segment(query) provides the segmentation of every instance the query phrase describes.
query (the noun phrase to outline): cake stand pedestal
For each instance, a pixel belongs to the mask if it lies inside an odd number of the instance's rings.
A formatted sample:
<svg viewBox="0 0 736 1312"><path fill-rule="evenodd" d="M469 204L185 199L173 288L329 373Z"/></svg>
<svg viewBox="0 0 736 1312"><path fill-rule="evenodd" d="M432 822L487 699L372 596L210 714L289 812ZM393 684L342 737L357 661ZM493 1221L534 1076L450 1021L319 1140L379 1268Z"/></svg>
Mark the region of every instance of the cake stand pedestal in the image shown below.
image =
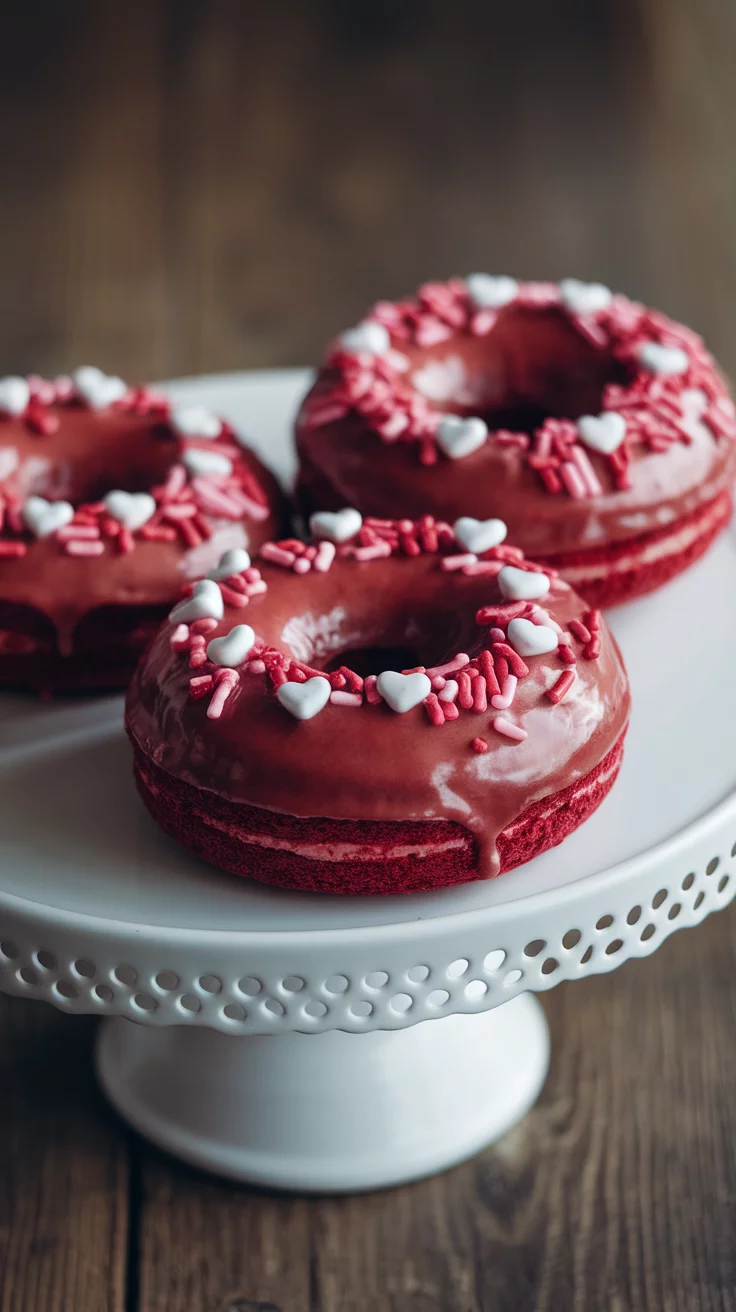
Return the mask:
<svg viewBox="0 0 736 1312"><path fill-rule="evenodd" d="M358 899L294 894L230 877L190 857L156 828L134 792L120 699L44 706L23 697L0 702L0 990L103 1017L97 1056L99 1076L111 1102L140 1133L189 1162L232 1178L297 1190L348 1191L394 1184L448 1167L500 1136L530 1108L542 1086L548 1062L548 1030L534 993L651 953L672 933L727 905L736 891L736 756L727 736L736 719L736 685L731 668L736 639L736 608L722 604L736 589L736 543L727 534L700 564L658 594L610 615L630 670L634 707L621 776L600 809L559 847L500 879L424 895ZM298 372L182 383L178 397L200 401L251 430L253 413L260 450L284 473L285 451L272 444L306 378ZM710 645L706 676L697 643L679 641L684 618L709 612L718 614L719 642Z"/></svg>

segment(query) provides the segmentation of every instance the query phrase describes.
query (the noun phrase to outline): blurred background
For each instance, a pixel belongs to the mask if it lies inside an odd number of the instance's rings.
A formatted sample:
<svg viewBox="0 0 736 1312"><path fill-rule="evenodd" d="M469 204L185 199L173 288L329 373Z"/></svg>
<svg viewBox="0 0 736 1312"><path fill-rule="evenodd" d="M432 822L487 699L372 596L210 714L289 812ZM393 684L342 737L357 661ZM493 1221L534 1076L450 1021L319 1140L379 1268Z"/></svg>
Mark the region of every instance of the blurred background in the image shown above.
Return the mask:
<svg viewBox="0 0 736 1312"><path fill-rule="evenodd" d="M729 372L736 373L736 2L730 0L135 0L3 0L0 16L0 373L57 372L90 362L132 380L315 362L328 338L357 319L374 299L410 292L422 280L478 270L532 277L599 279L698 327ZM553 1033L553 1066L538 1107L498 1147L439 1179L374 1197L312 1201L278 1198L200 1177L127 1135L98 1095L90 1068L91 1023L26 1002L0 998L0 1312L624 1312L732 1312L736 1302L736 1171L732 1111L736 1092L734 910L670 939L654 957L544 997Z"/></svg>

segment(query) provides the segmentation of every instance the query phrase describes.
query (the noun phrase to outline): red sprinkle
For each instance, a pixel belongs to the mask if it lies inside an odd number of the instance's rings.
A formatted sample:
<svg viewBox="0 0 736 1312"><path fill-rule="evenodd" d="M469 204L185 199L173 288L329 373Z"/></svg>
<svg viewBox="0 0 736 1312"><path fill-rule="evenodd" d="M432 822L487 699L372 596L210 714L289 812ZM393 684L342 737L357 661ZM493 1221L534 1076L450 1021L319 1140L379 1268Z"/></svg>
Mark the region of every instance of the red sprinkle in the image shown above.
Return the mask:
<svg viewBox="0 0 736 1312"><path fill-rule="evenodd" d="M496 675L492 653L487 649L482 650L476 659L476 664L480 674L485 681L487 697L491 697L500 693L500 687Z"/></svg>
<svg viewBox="0 0 736 1312"><path fill-rule="evenodd" d="M366 702L372 705L380 703L382 699L376 688L377 676L373 675L366 676L364 690Z"/></svg>
<svg viewBox="0 0 736 1312"><path fill-rule="evenodd" d="M436 694L430 693L424 701L424 705L429 719L432 724L437 727L445 723L445 715Z"/></svg>
<svg viewBox="0 0 736 1312"><path fill-rule="evenodd" d="M518 654L509 644L505 643L493 643L491 649L494 655L502 656L507 662L512 673L519 679L526 677L529 673L529 668Z"/></svg>
<svg viewBox="0 0 736 1312"><path fill-rule="evenodd" d="M558 654L563 663L568 665L572 665L576 664L576 656L571 646L565 642L558 645Z"/></svg>
<svg viewBox="0 0 736 1312"><path fill-rule="evenodd" d="M583 619L584 623L591 632L591 633L600 631L601 625L601 614L600 610L589 610L584 614Z"/></svg>
<svg viewBox="0 0 736 1312"><path fill-rule="evenodd" d="M459 705L464 709L468 710L472 708L473 704L473 697L472 680L469 674L466 670L462 670L457 676L458 688L458 699Z"/></svg>
<svg viewBox="0 0 736 1312"><path fill-rule="evenodd" d="M488 744L486 740L476 736L472 741L470 745L472 750L482 755L488 751Z"/></svg>
<svg viewBox="0 0 736 1312"><path fill-rule="evenodd" d="M583 648L583 657L587 660L593 660L599 657L601 649L601 642L599 634L595 634L587 645Z"/></svg>
<svg viewBox="0 0 736 1312"><path fill-rule="evenodd" d="M219 585L223 600L228 606L236 608L242 608L248 605L250 600L248 595L232 588L222 580Z"/></svg>
<svg viewBox="0 0 736 1312"><path fill-rule="evenodd" d="M27 549L26 544L22 542L0 541L0 557L19 558L25 556Z"/></svg>
<svg viewBox="0 0 736 1312"><path fill-rule="evenodd" d="M553 686L546 690L546 695L553 704L559 703L572 685L575 679L575 672L571 669L566 669L559 677Z"/></svg>
<svg viewBox="0 0 736 1312"><path fill-rule="evenodd" d="M578 619L573 619L569 621L568 627L576 639L582 644L590 643L591 638L591 634L587 627Z"/></svg>
<svg viewBox="0 0 736 1312"><path fill-rule="evenodd" d="M472 685L473 697L473 709L477 712L485 712L487 708L487 696L486 683L484 678L480 677L474 680Z"/></svg>
<svg viewBox="0 0 736 1312"><path fill-rule="evenodd" d="M445 720L447 721L457 719L459 716L459 711L454 702L441 701L441 704Z"/></svg>

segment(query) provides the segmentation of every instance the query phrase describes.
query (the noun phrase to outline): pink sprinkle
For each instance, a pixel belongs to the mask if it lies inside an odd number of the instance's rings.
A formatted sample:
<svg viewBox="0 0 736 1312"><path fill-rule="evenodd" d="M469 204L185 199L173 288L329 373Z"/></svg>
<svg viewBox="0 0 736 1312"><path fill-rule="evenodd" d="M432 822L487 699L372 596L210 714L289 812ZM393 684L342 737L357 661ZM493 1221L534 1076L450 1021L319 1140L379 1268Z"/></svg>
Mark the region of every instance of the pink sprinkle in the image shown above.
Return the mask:
<svg viewBox="0 0 736 1312"><path fill-rule="evenodd" d="M178 651L187 649L189 645L189 630L187 625L182 623L176 626L171 635L170 642L172 649Z"/></svg>
<svg viewBox="0 0 736 1312"><path fill-rule="evenodd" d="M250 598L267 593L267 585L264 579L259 579L257 582L249 583L246 588L246 595Z"/></svg>
<svg viewBox="0 0 736 1312"><path fill-rule="evenodd" d="M528 735L527 731L505 719L504 717L498 716L493 720L493 728L499 733L516 742L520 742L526 739Z"/></svg>
<svg viewBox="0 0 736 1312"><path fill-rule="evenodd" d="M426 668L422 664L417 666L404 669L400 672L404 675L409 675L417 673L426 673Z"/></svg>
<svg viewBox="0 0 736 1312"><path fill-rule="evenodd" d="M500 689L494 666L494 659L492 654L488 649L484 649L479 654L475 661L479 673L485 681L487 696L491 696L500 692Z"/></svg>
<svg viewBox="0 0 736 1312"><path fill-rule="evenodd" d="M571 646L567 643L561 643L558 647L558 655L565 665L572 665L576 664L576 656Z"/></svg>
<svg viewBox="0 0 736 1312"><path fill-rule="evenodd" d="M256 674L261 674L266 672L266 666L263 660L259 659L254 659L248 663L247 669L249 673Z"/></svg>
<svg viewBox="0 0 736 1312"><path fill-rule="evenodd" d="M311 571L312 566L311 561L303 556L300 556L294 563L292 567L294 574L303 575Z"/></svg>
<svg viewBox="0 0 736 1312"><path fill-rule="evenodd" d="M196 700L208 694L211 690L213 686L213 680L211 675L204 675L200 676L196 676L190 679L189 690L189 694L191 698Z"/></svg>
<svg viewBox="0 0 736 1312"><path fill-rule="evenodd" d="M162 525L157 525L147 524L142 527L140 531L140 535L144 540L161 541L174 541L176 537L176 532L173 528Z"/></svg>
<svg viewBox="0 0 736 1312"><path fill-rule="evenodd" d="M428 668L426 672L431 679L436 676L444 676L457 671L468 665L470 659L467 654L460 652L451 661L440 666Z"/></svg>
<svg viewBox="0 0 736 1312"><path fill-rule="evenodd" d="M242 576L245 581L249 583L254 583L260 581L262 576L258 568L251 565L242 572Z"/></svg>
<svg viewBox="0 0 736 1312"><path fill-rule="evenodd" d="M362 705L363 699L359 693L355 693L339 690L331 691L330 698L330 702L336 705L358 707Z"/></svg>
<svg viewBox="0 0 736 1312"><path fill-rule="evenodd" d="M570 496L574 499L584 499L589 495L584 481L576 465L569 461L565 461L560 465L559 474L561 479Z"/></svg>
<svg viewBox="0 0 736 1312"><path fill-rule="evenodd" d="M588 610L583 617L583 621L591 633L600 631L601 625L601 614L600 610Z"/></svg>
<svg viewBox="0 0 736 1312"><path fill-rule="evenodd" d="M571 459L576 465L583 481L588 496L597 496L602 494L603 489L601 484L586 451L577 442L571 449Z"/></svg>
<svg viewBox="0 0 736 1312"><path fill-rule="evenodd" d="M260 555L264 560L289 568L294 564L296 557L294 553L279 547L276 543L270 542L265 542L260 549Z"/></svg>
<svg viewBox="0 0 736 1312"><path fill-rule="evenodd" d="M464 554L444 557L440 563L440 569L447 572L463 569L465 567L477 563L478 557L473 553L466 553Z"/></svg>
<svg viewBox="0 0 736 1312"><path fill-rule="evenodd" d="M355 548L352 553L356 561L361 562L366 562L381 558L387 557L391 555L391 548L389 544L379 541L375 545Z"/></svg>
<svg viewBox="0 0 736 1312"><path fill-rule="evenodd" d="M224 581L220 581L219 586L225 604L234 608L243 608L249 604L249 597L248 592L242 592L238 589L233 589Z"/></svg>
<svg viewBox="0 0 736 1312"><path fill-rule="evenodd" d="M591 634L587 627L578 619L573 619L569 621L568 626L573 635L580 643L585 644L589 643L591 639Z"/></svg>
<svg viewBox="0 0 736 1312"><path fill-rule="evenodd" d="M196 646L190 650L189 661L190 668L198 668L207 663L207 657L205 647Z"/></svg>
<svg viewBox="0 0 736 1312"><path fill-rule="evenodd" d="M568 691L575 679L575 672L571 669L567 669L560 675L555 684L546 691L546 695L553 704L559 703Z"/></svg>
<svg viewBox="0 0 736 1312"><path fill-rule="evenodd" d="M379 704L382 700L376 686L377 680L377 676L373 675L368 675L365 680L365 699L369 704L374 705Z"/></svg>
<svg viewBox="0 0 736 1312"><path fill-rule="evenodd" d="M96 526L72 523L58 530L56 536L59 541L92 541L100 539L100 529Z"/></svg>
<svg viewBox="0 0 736 1312"><path fill-rule="evenodd" d="M121 528L116 540L117 549L120 554L128 554L134 550L135 544L133 535L127 528Z"/></svg>
<svg viewBox="0 0 736 1312"><path fill-rule="evenodd" d="M185 519L194 517L197 513L197 506L192 502L185 503L166 505L165 512L167 518L172 521L178 522Z"/></svg>
<svg viewBox="0 0 736 1312"><path fill-rule="evenodd" d="M443 687L438 693L439 700L444 704L449 704L454 703L458 695L459 686L456 680L443 680Z"/></svg>
<svg viewBox="0 0 736 1312"><path fill-rule="evenodd" d="M468 672L464 670L458 674L458 702L463 709L468 710L472 708L473 704L473 696L472 681Z"/></svg>
<svg viewBox="0 0 736 1312"><path fill-rule="evenodd" d="M488 638L493 642L505 642L506 638L506 634L504 630L497 627L492 627L489 632Z"/></svg>
<svg viewBox="0 0 736 1312"><path fill-rule="evenodd" d="M432 690L439 693L446 685L446 681L443 675L436 675L431 678Z"/></svg>
<svg viewBox="0 0 736 1312"><path fill-rule="evenodd" d="M587 660L593 660L599 657L601 649L601 642L599 633L595 633L588 644L583 648L583 657Z"/></svg>
<svg viewBox="0 0 736 1312"><path fill-rule="evenodd" d="M424 705L429 719L433 726L438 727L444 724L445 720L444 713L436 694L430 693L424 701Z"/></svg>
<svg viewBox="0 0 736 1312"><path fill-rule="evenodd" d="M473 710L480 713L485 712L487 708L487 695L485 679L478 677L473 680L472 690L473 692Z"/></svg>
<svg viewBox="0 0 736 1312"><path fill-rule="evenodd" d="M192 635L203 636L217 628L218 621L211 617L204 617L193 622L190 627L190 631Z"/></svg>
<svg viewBox="0 0 736 1312"><path fill-rule="evenodd" d="M227 669L222 672L207 710L207 718L217 719L221 716L226 702L239 681L238 671Z"/></svg>
<svg viewBox="0 0 736 1312"><path fill-rule="evenodd" d="M486 561L479 561L475 564L467 565L463 570L463 575L467 577L484 576L492 577L497 575L503 566L503 562L496 560L488 560Z"/></svg>
<svg viewBox="0 0 736 1312"><path fill-rule="evenodd" d="M104 554L105 549L103 541L67 541L64 545L65 552L70 555L82 557L96 557Z"/></svg>
<svg viewBox="0 0 736 1312"><path fill-rule="evenodd" d="M454 720L459 718L459 711L454 702L445 701L441 699L440 700L445 720L446 721Z"/></svg>
<svg viewBox="0 0 736 1312"><path fill-rule="evenodd" d="M502 657L507 661L511 672L519 678L525 678L529 673L529 668L523 660L513 648L507 643L494 643L492 646L493 655Z"/></svg>
<svg viewBox="0 0 736 1312"><path fill-rule="evenodd" d="M488 744L486 740L476 736L472 741L470 745L472 750L482 755L488 751Z"/></svg>
<svg viewBox="0 0 736 1312"><path fill-rule="evenodd" d="M184 488L187 482L187 471L183 465L178 464L171 467L166 482L163 489L163 496L164 500L169 500L177 496Z"/></svg>
<svg viewBox="0 0 736 1312"><path fill-rule="evenodd" d="M313 567L316 572L324 573L329 570L334 560L336 553L336 546L331 542L322 540L318 546L316 555L314 558Z"/></svg>
<svg viewBox="0 0 736 1312"><path fill-rule="evenodd" d="M517 677L513 674L509 674L503 684L502 692L493 696L491 700L491 704L494 709L501 710L505 710L510 707L514 699L518 683Z"/></svg>

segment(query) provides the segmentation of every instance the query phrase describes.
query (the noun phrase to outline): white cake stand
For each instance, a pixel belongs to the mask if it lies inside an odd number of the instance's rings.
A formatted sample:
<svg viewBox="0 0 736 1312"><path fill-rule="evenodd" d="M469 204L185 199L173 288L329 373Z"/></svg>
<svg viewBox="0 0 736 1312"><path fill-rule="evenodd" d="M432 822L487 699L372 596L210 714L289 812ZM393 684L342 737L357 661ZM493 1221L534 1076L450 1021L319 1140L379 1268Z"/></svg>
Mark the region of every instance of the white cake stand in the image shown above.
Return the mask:
<svg viewBox="0 0 736 1312"><path fill-rule="evenodd" d="M736 609L725 603L736 587L736 543L727 535L701 564L660 593L611 616L631 673L635 706L622 775L600 810L560 847L499 880L428 895L358 899L297 895L238 880L192 859L157 830L135 795L118 699L43 707L27 698L7 699L0 707L0 985L8 993L46 999L65 1011L102 1015L97 1067L105 1092L124 1117L158 1145L197 1165L240 1180L299 1190L353 1190L394 1184L448 1167L501 1135L533 1105L548 1069L548 1029L534 992L649 954L675 929L695 924L730 901L736 889L730 866L736 847L736 759L728 734L736 716L732 655L736 645ZM283 437L306 375L292 372L196 380L175 386L178 395L200 399L250 433L276 471L288 475L293 458ZM717 617L706 655L697 644L710 610Z"/></svg>

